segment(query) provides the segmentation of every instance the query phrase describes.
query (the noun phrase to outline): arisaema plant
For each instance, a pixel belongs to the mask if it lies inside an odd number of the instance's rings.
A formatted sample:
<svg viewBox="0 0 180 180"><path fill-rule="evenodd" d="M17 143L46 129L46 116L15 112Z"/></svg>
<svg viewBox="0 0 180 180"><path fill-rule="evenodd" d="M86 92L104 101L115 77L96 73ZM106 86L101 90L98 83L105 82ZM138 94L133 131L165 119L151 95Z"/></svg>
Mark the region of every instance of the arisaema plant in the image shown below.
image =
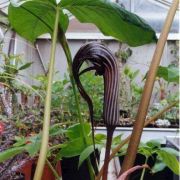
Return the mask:
<svg viewBox="0 0 180 180"><path fill-rule="evenodd" d="M50 116L51 106L51 101L52 83L54 71L55 54L57 42L61 43L67 58L69 72L69 76L71 81L75 99L78 114L85 145L87 144L82 118L74 80L72 72L72 61L71 52L65 35L69 22L69 18L66 12L68 11L78 19L81 23L91 23L97 26L102 33L107 36L111 36L118 40L118 41L126 43L131 46L138 46L156 41L155 31L142 19L136 15L125 10L115 3L105 0L63 0L59 1L53 0L30 0L24 1L20 1L15 3L14 1L9 5L8 14L10 23L13 29L20 35L31 42L35 42L38 37L39 36L46 33L50 34L52 41L51 51L49 63L48 83L44 111L44 119L42 135L42 140L39 158L34 179L37 180L41 179L46 157L49 137ZM94 179L94 176L89 159L87 161L91 178ZM61 63L61 57L59 57L59 63Z"/></svg>

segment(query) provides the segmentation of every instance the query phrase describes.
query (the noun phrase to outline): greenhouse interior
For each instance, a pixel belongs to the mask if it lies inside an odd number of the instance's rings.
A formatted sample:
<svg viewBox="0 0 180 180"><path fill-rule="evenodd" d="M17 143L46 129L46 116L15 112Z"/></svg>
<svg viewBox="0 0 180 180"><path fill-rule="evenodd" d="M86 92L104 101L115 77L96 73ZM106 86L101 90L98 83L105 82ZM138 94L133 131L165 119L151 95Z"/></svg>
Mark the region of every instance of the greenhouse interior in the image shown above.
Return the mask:
<svg viewBox="0 0 180 180"><path fill-rule="evenodd" d="M180 35L179 0L0 0L0 180L178 180L180 176L180 164L179 107L179 45Z"/></svg>

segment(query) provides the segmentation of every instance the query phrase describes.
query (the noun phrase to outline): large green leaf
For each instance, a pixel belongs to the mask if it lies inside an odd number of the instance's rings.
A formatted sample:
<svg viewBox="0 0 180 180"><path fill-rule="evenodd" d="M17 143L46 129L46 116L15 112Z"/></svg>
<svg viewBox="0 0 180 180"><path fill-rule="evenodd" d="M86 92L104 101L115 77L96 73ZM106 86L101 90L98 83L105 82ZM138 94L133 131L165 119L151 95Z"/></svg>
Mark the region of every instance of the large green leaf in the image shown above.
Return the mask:
<svg viewBox="0 0 180 180"><path fill-rule="evenodd" d="M92 23L96 25L104 35L111 36L112 36L119 40L119 41L128 43L131 46L137 46L152 42L156 40L155 32L153 30L145 21L136 15L125 10L115 3L110 2L106 0L62 0L60 3L61 7L70 11L80 22L87 23Z"/></svg>
<svg viewBox="0 0 180 180"><path fill-rule="evenodd" d="M78 122L78 124L73 125L68 128L66 134L67 137L72 140L78 138L83 137L81 127L81 126ZM91 127L89 123L84 123L84 128L86 135L90 134L91 130Z"/></svg>
<svg viewBox="0 0 180 180"><path fill-rule="evenodd" d="M74 140L67 143L66 146L63 147L60 151L61 158L62 157L71 157L80 155L83 150L84 150L85 146L84 142L82 138L78 138Z"/></svg>
<svg viewBox="0 0 180 180"><path fill-rule="evenodd" d="M176 150L172 148L167 147L163 147L162 149L161 147L161 150L166 151L166 152L178 157L179 156L179 152Z"/></svg>
<svg viewBox="0 0 180 180"><path fill-rule="evenodd" d="M52 34L54 26L56 11L56 10L53 4L49 2L48 3L44 3L40 1L34 0L30 1L28 1L24 3L20 6L19 7L15 7L11 5L9 5L8 13L9 19L11 25L15 30L15 31L23 37L32 42L34 42L38 36L42 35L43 34L48 33ZM61 10L60 12L59 24L65 33L66 30L68 25L68 18Z"/></svg>
<svg viewBox="0 0 180 180"><path fill-rule="evenodd" d="M174 173L178 175L179 173L180 175L180 164L177 159L177 157L173 154L170 153L166 150L160 149L162 150L157 151L158 156L159 156L163 163L167 165Z"/></svg>

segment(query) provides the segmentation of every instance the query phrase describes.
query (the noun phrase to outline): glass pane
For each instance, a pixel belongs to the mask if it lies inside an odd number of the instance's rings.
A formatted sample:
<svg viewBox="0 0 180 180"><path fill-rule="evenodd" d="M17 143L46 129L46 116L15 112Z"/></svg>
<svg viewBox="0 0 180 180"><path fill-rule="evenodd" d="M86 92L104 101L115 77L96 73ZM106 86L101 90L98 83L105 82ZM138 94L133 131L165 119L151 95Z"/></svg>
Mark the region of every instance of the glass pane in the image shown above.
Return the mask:
<svg viewBox="0 0 180 180"><path fill-rule="evenodd" d="M134 0L134 13L135 13L143 18L154 28L157 33L160 33L162 29L165 19L166 18L170 3L170 1L156 0ZM177 11L176 15L173 22L172 27L170 32L173 33L178 33L179 31L179 20L178 22L179 11Z"/></svg>

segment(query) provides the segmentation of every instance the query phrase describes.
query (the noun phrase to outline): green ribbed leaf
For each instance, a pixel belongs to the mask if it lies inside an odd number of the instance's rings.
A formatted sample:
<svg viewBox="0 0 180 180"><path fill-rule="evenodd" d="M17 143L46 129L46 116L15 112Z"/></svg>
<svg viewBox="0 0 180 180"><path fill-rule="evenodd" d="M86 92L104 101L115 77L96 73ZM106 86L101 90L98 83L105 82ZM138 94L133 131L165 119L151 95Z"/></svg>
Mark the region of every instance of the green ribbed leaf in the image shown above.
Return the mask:
<svg viewBox="0 0 180 180"><path fill-rule="evenodd" d="M127 43L131 46L137 46L152 42L156 40L156 38L154 30L142 19L136 15L125 10L115 3L105 0L62 0L60 3L61 7L70 11L80 22L85 23L92 23L96 25L103 34L108 36L112 36L122 42L126 42Z"/></svg>
<svg viewBox="0 0 180 180"><path fill-rule="evenodd" d="M26 39L32 42L34 42L38 36L42 35L46 33L52 34L54 26L56 12L56 8L53 3L49 2L45 3L40 1L34 0L30 1L28 1L24 3L20 6L19 7L15 7L11 5L9 5L8 14L10 23L17 33ZM60 13L60 20L59 24L65 33L68 25L68 17L61 10Z"/></svg>

